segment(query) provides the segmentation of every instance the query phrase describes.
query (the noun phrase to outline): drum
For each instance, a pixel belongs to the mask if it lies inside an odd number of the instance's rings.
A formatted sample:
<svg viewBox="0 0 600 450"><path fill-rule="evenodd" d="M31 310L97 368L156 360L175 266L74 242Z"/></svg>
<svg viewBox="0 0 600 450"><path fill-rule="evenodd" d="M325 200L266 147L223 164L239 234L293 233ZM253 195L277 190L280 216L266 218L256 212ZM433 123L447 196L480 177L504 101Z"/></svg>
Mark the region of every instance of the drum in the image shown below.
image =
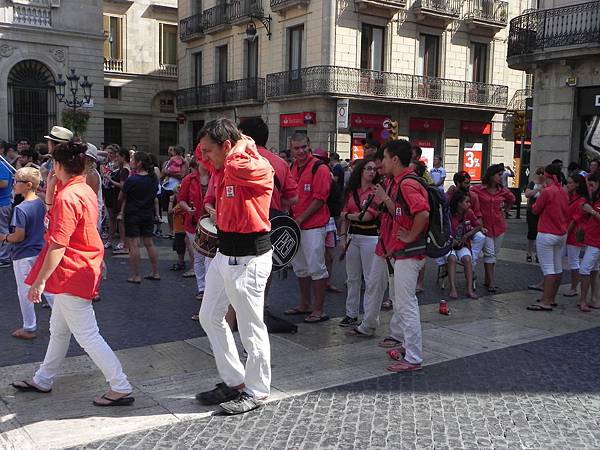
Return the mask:
<svg viewBox="0 0 600 450"><path fill-rule="evenodd" d="M218 240L217 229L214 223L211 219L209 215L204 215L198 220L196 231L196 235L193 244L194 248L200 253L208 257L213 258L216 254L218 246Z"/></svg>
<svg viewBox="0 0 600 450"><path fill-rule="evenodd" d="M282 270L290 263L295 256L300 246L300 238L301 234L299 225L290 217L286 215L278 215L270 219L272 228L270 236L273 250L272 259L273 263L271 271L276 272Z"/></svg>

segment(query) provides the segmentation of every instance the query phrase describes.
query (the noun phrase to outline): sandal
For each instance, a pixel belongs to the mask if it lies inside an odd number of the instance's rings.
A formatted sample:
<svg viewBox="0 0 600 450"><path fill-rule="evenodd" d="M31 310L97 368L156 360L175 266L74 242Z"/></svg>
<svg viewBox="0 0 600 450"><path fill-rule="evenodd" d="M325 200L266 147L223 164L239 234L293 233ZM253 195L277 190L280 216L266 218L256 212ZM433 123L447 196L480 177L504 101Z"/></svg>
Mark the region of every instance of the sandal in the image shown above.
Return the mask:
<svg viewBox="0 0 600 450"><path fill-rule="evenodd" d="M146 275L148 276L144 276L145 281L146 280L159 281L161 280L160 276L150 275Z"/></svg>
<svg viewBox="0 0 600 450"><path fill-rule="evenodd" d="M25 380L23 380L19 382L15 382L11 383L11 386L18 390L22 392L30 392L45 393L43 394L49 393L53 390L51 389L47 390L43 390L29 382ZM23 385L15 384L17 383L23 383Z"/></svg>
<svg viewBox="0 0 600 450"><path fill-rule="evenodd" d="M192 278L196 276L194 271L195 270L191 269L182 274L182 277L185 278Z"/></svg>
<svg viewBox="0 0 600 450"><path fill-rule="evenodd" d="M549 308L537 303L526 307L527 310L532 311L546 311L550 312L554 310L553 309L552 307Z"/></svg>
<svg viewBox="0 0 600 450"><path fill-rule="evenodd" d="M341 289L333 285L327 285L326 290L329 292L338 293L342 293L345 292Z"/></svg>
<svg viewBox="0 0 600 450"><path fill-rule="evenodd" d="M318 323L326 321L328 321L330 318L326 315L316 316L310 315L304 319L304 322L307 323Z"/></svg>
<svg viewBox="0 0 600 450"><path fill-rule="evenodd" d="M185 263L176 263L172 265L169 270L172 271L178 271L185 270Z"/></svg>
<svg viewBox="0 0 600 450"><path fill-rule="evenodd" d="M402 360L388 367L387 370L391 371L392 372L405 372L418 371L422 369L422 368L421 364L413 364L403 359Z"/></svg>
<svg viewBox="0 0 600 450"><path fill-rule="evenodd" d="M391 348L398 347L402 345L402 342L390 336L388 336L378 343L379 348Z"/></svg>
<svg viewBox="0 0 600 450"><path fill-rule="evenodd" d="M589 305L585 304L581 305L579 305L579 308L581 312L591 312L591 309Z"/></svg>
<svg viewBox="0 0 600 450"><path fill-rule="evenodd" d="M405 347L401 346L400 347L391 349L386 352L388 356L392 359L397 361L401 361L404 357L406 353Z"/></svg>
<svg viewBox="0 0 600 450"><path fill-rule="evenodd" d="M106 394L100 397L100 398L108 401L110 403L101 403L94 400L93 403L96 406L102 407L123 406L129 406L133 404L135 400L133 397L129 397L130 394L126 394L128 395L117 399L112 399L106 396Z"/></svg>
<svg viewBox="0 0 600 450"><path fill-rule="evenodd" d="M355 327L355 328L348 330L344 333L346 336L353 337L351 336L358 337L365 337L370 338L374 336L372 334L368 334L361 331L360 331L358 327Z"/></svg>
<svg viewBox="0 0 600 450"><path fill-rule="evenodd" d="M312 312L312 310L306 310L302 309L299 307L295 307L284 311L284 315L304 315L311 314Z"/></svg>
<svg viewBox="0 0 600 450"><path fill-rule="evenodd" d="M533 290L536 291L543 292L543 288L539 287L540 286L533 284L531 284L527 286L528 291L529 290Z"/></svg>
<svg viewBox="0 0 600 450"><path fill-rule="evenodd" d="M558 305L558 304L554 302L549 305L552 307L557 307ZM541 302L541 299L537 299L536 302L539 303Z"/></svg>
<svg viewBox="0 0 600 450"><path fill-rule="evenodd" d="M129 283L137 284L141 284L141 280L137 280L130 278L129 277L126 281Z"/></svg>

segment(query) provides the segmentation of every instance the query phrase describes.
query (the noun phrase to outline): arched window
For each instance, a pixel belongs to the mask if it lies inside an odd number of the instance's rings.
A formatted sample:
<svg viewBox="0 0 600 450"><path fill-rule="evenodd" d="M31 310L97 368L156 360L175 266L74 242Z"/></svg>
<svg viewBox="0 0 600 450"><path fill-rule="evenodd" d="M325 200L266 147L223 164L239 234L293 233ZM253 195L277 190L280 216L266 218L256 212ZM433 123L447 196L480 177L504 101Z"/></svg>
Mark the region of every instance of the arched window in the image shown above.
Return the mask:
<svg viewBox="0 0 600 450"><path fill-rule="evenodd" d="M11 70L8 77L8 99L9 139L29 139L35 142L44 142L44 136L52 126L56 124L56 98L53 84L54 78L47 66L37 60L23 60L15 65Z"/></svg>

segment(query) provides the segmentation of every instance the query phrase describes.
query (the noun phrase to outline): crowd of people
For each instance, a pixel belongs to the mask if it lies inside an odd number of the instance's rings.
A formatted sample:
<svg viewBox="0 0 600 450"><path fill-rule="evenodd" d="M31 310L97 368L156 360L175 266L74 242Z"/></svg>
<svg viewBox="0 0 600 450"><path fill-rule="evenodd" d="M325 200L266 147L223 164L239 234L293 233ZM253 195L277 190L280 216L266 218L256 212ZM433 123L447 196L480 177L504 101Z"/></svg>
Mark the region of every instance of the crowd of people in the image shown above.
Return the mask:
<svg viewBox="0 0 600 450"><path fill-rule="evenodd" d="M292 134L288 150L280 152L266 149L270 130L261 118L249 118L236 125L228 119L211 120L201 131L193 154L178 146L169 147L167 160L161 164L155 155L114 144L96 146L74 137L70 130L53 126L43 147L21 139L17 146L0 143L0 264L13 267L24 325L13 332L14 338L35 339L37 328L34 305L44 299L52 310L50 326L51 334L46 357L33 378L12 383L17 390L49 393L66 351L71 333L101 369L110 385L110 390L93 401L98 406L118 406L132 404L131 387L117 357L99 334L91 303L99 300L99 286L106 274L105 251L129 255L131 274L126 281L135 284L161 281L155 238L172 239L177 261L169 269L196 280L200 312L192 317L199 321L210 340L222 381L212 390L196 395L201 404L219 404L224 413L237 414L257 408L270 393L270 360L269 339L263 313L272 277L271 219L282 214L293 218L299 229L298 251L291 262L299 286L299 304L283 314L304 316L304 323L327 322L326 291L341 292L330 280L334 264L346 264L346 313L339 323L349 336L372 337L380 326L380 310L393 309L389 330L379 344L394 362L387 368L395 373L420 370L423 359L422 334L417 295L424 289L427 236L430 230L433 188L447 206L451 240L446 254L435 259L439 274L447 274L449 299L460 299L457 268L461 266L466 278L464 297L477 300L475 267L483 258L484 288L490 294L498 292L494 270L507 228L507 217L512 206L519 201L506 185L514 173L502 164L489 165L480 184L472 185L468 172L455 172L449 189L441 156L435 155L431 169L423 162L421 148L403 139L382 143L369 138L364 144L364 158L345 162L335 153L313 148L307 133ZM543 291L540 300L526 308L533 311L552 311L562 278L564 256L571 271L571 285L565 297L578 297L581 312L600 307L598 273L600 258L600 172L594 159L588 172L572 162L565 178L559 160L537 170L525 193L527 200L527 262L539 261L544 281L529 288ZM215 255L209 258L194 244L200 219L208 216L217 230L219 242ZM244 367L240 360L231 333L237 327L248 358ZM140 247L145 246L151 264L147 273L141 269Z"/></svg>

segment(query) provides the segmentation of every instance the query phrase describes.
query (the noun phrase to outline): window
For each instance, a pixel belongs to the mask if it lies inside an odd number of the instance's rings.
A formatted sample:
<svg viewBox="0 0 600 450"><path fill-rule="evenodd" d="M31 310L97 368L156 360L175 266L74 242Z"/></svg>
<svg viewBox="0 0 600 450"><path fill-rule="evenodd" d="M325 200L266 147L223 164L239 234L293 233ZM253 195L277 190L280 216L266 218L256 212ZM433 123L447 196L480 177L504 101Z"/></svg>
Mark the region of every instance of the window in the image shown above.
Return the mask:
<svg viewBox="0 0 600 450"><path fill-rule="evenodd" d="M483 43L473 43L472 48L472 68L473 72L472 79L473 82L478 82L483 83L487 82L488 56L488 45Z"/></svg>
<svg viewBox="0 0 600 450"><path fill-rule="evenodd" d="M384 71L384 36L385 28L374 26L367 24L363 24L361 38L361 69L366 69L378 71Z"/></svg>
<svg viewBox="0 0 600 450"><path fill-rule="evenodd" d="M246 78L258 78L258 37L252 41L246 40L245 49L246 63L245 61L246 73Z"/></svg>
<svg viewBox="0 0 600 450"><path fill-rule="evenodd" d="M122 17L103 15L103 24L104 32L107 37L104 41L104 59L112 59L123 60L123 21Z"/></svg>
<svg viewBox="0 0 600 450"><path fill-rule="evenodd" d="M534 88L535 79L533 74L526 74L526 88L531 90L535 89Z"/></svg>
<svg viewBox="0 0 600 450"><path fill-rule="evenodd" d="M178 140L177 131L177 122L163 121L159 121L159 155L167 155L169 147L176 144Z"/></svg>
<svg viewBox="0 0 600 450"><path fill-rule="evenodd" d="M200 53L195 53L193 57L194 59L194 86L197 87L201 86L203 78L202 73L203 68L202 63L202 56L203 56L202 52L198 52Z"/></svg>
<svg viewBox="0 0 600 450"><path fill-rule="evenodd" d="M288 34L288 71L296 71L302 68L303 34L304 29L303 25L291 28L290 27ZM296 77L300 76L296 73Z"/></svg>
<svg viewBox="0 0 600 450"><path fill-rule="evenodd" d="M116 119L104 118L104 141L110 144L115 144L122 145L122 123L121 119Z"/></svg>
<svg viewBox="0 0 600 450"><path fill-rule="evenodd" d="M223 46L216 47L216 71L217 69L216 78L217 83L225 83L228 79L228 51L227 44Z"/></svg>
<svg viewBox="0 0 600 450"><path fill-rule="evenodd" d="M194 14L198 14L202 12L203 10L203 0L193 0L192 3L192 10Z"/></svg>
<svg viewBox="0 0 600 450"><path fill-rule="evenodd" d="M174 99L172 98L161 98L160 101L160 112L163 113L173 113L175 112Z"/></svg>
<svg viewBox="0 0 600 450"><path fill-rule="evenodd" d="M160 64L177 65L177 25L161 24L160 25Z"/></svg>
<svg viewBox="0 0 600 450"><path fill-rule="evenodd" d="M421 75L429 77L439 77L439 68L440 40L439 36L423 34L421 36L420 49Z"/></svg>
<svg viewBox="0 0 600 450"><path fill-rule="evenodd" d="M122 88L121 87L113 86L104 86L104 98L121 100L121 92Z"/></svg>

